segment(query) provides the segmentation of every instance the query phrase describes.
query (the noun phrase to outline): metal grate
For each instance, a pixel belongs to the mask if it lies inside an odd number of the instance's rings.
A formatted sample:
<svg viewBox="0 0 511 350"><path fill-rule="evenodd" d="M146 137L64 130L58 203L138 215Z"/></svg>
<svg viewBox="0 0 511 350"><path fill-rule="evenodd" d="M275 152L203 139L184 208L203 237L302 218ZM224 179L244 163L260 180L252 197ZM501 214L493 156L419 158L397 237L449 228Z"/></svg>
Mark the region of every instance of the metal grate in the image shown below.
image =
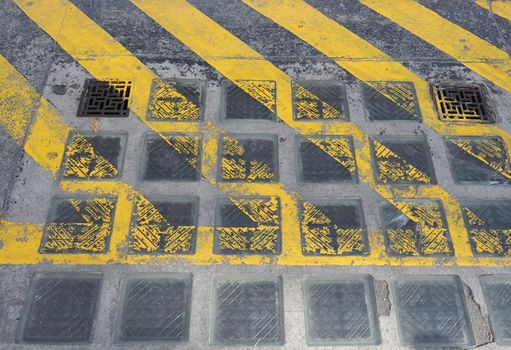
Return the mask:
<svg viewBox="0 0 511 350"><path fill-rule="evenodd" d="M434 84L432 87L435 103L440 119L446 121L463 121L487 123L491 123L495 120L494 116L487 103L487 95L484 86L480 85L442 84Z"/></svg>
<svg viewBox="0 0 511 350"><path fill-rule="evenodd" d="M81 98L77 115L79 117L128 117L129 113L129 100L132 88L132 82L128 81L103 81L92 79L88 79L85 83Z"/></svg>

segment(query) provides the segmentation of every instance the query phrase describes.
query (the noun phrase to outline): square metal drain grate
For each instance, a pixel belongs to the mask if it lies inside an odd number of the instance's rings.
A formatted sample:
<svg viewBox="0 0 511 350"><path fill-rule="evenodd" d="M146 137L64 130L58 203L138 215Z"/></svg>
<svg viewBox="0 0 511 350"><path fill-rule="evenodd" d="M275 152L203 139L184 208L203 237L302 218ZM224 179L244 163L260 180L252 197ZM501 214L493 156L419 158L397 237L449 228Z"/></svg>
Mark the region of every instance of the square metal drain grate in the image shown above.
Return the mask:
<svg viewBox="0 0 511 350"><path fill-rule="evenodd" d="M127 134L113 133L103 133L99 134L93 133L80 133L74 132L70 134L66 148L61 169L61 177L67 179L111 179L118 178L120 175L124 158L124 152L127 138Z"/></svg>
<svg viewBox="0 0 511 350"><path fill-rule="evenodd" d="M304 137L298 135L295 139L296 152L298 156L298 180L304 182L324 183L347 182L357 183L357 171L352 138L348 136L330 136L320 137L310 136Z"/></svg>
<svg viewBox="0 0 511 350"><path fill-rule="evenodd" d="M369 252L366 230L360 200L336 200L317 199L313 200L305 200L300 202L300 222L302 245L302 251L304 255L363 255Z"/></svg>
<svg viewBox="0 0 511 350"><path fill-rule="evenodd" d="M469 235L471 245L474 254L480 256L511 256L511 242L510 238L511 228L511 200L466 200L461 202L464 219Z"/></svg>
<svg viewBox="0 0 511 350"><path fill-rule="evenodd" d="M280 201L278 197L259 197L261 198L249 197L245 198L239 197L232 197L228 198L218 198L216 206L214 250L216 254L280 254L281 248Z"/></svg>
<svg viewBox="0 0 511 350"><path fill-rule="evenodd" d="M497 136L489 137L450 137L445 140L451 171L455 182L465 184L475 183L492 185L499 184L511 184L511 163L503 139Z"/></svg>
<svg viewBox="0 0 511 350"><path fill-rule="evenodd" d="M144 152L145 157L143 167L142 179L147 180L197 181L200 179L201 157L200 158L201 151L202 135L196 134L164 134L160 135L154 134L150 134L146 136Z"/></svg>
<svg viewBox="0 0 511 350"><path fill-rule="evenodd" d="M104 81L93 79L86 79L79 106L77 116L80 117L128 117L129 113L129 100L131 95L132 85L132 81Z"/></svg>
<svg viewBox="0 0 511 350"><path fill-rule="evenodd" d="M485 275L480 277L480 281L488 311L491 326L497 345L502 346L507 346L511 345L511 275Z"/></svg>
<svg viewBox="0 0 511 350"><path fill-rule="evenodd" d="M431 85L437 111L441 120L448 121L463 121L468 122L491 123L495 122L495 117L488 103L488 96L485 87L482 85L474 84L470 85L466 84L440 83Z"/></svg>
<svg viewBox="0 0 511 350"><path fill-rule="evenodd" d="M372 276L366 275L309 275L304 278L303 285L305 304L305 311L307 335L307 345L322 346L350 345L354 346L369 345L378 345L381 341Z"/></svg>
<svg viewBox="0 0 511 350"><path fill-rule="evenodd" d="M219 180L229 182L278 182L278 147L277 136L273 135L243 134L233 134L222 137L220 143L219 170Z"/></svg>
<svg viewBox="0 0 511 350"><path fill-rule="evenodd" d="M282 281L280 276L253 275L215 276L213 282L210 336L210 343L218 345L244 345L248 346L263 345L282 345L284 341L284 325L283 316Z"/></svg>
<svg viewBox="0 0 511 350"><path fill-rule="evenodd" d="M340 82L327 80L323 81L315 80L304 80L293 83L293 98L294 118L297 120L349 120L348 107L346 93L344 85Z"/></svg>
<svg viewBox="0 0 511 350"><path fill-rule="evenodd" d="M134 201L129 237L129 248L131 252L138 253L167 254L194 254L197 235L198 205L199 197L171 196L153 196L149 197L137 196Z"/></svg>
<svg viewBox="0 0 511 350"><path fill-rule="evenodd" d="M410 82L373 81L362 83L362 94L366 117L372 121L401 120L421 121L421 114L418 105L414 84Z"/></svg>
<svg viewBox="0 0 511 350"><path fill-rule="evenodd" d="M396 310L400 340L402 345L415 348L438 348L447 347L465 348L475 345L471 324L465 303L465 299L461 281L458 276L442 275L408 275L394 278L392 282L392 288Z"/></svg>
<svg viewBox="0 0 511 350"><path fill-rule="evenodd" d="M152 89L148 113L148 119L170 121L197 121L201 119L203 115L204 104L205 100L206 82L198 80L165 80L155 79L152 85Z"/></svg>
<svg viewBox="0 0 511 350"><path fill-rule="evenodd" d="M115 199L107 197L92 198L84 197L63 198L58 197L53 199L51 205L40 248L40 253L104 253L108 251L111 234L116 203Z"/></svg>
<svg viewBox="0 0 511 350"><path fill-rule="evenodd" d="M380 207L382 224L384 232L385 244L389 255L401 257L406 256L451 256L454 254L451 239L445 217L445 213L441 202L437 200L418 200L392 199L392 203L388 202L383 202Z"/></svg>
<svg viewBox="0 0 511 350"><path fill-rule="evenodd" d="M276 81L270 81L244 80L238 80L233 82L225 80L221 82L222 92L222 118L227 120L236 119L276 120Z"/></svg>
<svg viewBox="0 0 511 350"><path fill-rule="evenodd" d="M120 299L115 331L115 341L123 343L141 343L184 342L188 340L189 332L192 280L192 274L142 273L137 274L130 274L124 277L121 284Z"/></svg>
<svg viewBox="0 0 511 350"><path fill-rule="evenodd" d="M17 342L22 343L49 344L65 344L90 343L92 338L93 326L96 315L102 278L102 274L72 272L74 273L37 273L33 275L17 335Z"/></svg>
<svg viewBox="0 0 511 350"><path fill-rule="evenodd" d="M378 183L387 184L437 184L430 152L426 139L421 137L376 137L371 139L371 150L375 165L374 167L375 176Z"/></svg>

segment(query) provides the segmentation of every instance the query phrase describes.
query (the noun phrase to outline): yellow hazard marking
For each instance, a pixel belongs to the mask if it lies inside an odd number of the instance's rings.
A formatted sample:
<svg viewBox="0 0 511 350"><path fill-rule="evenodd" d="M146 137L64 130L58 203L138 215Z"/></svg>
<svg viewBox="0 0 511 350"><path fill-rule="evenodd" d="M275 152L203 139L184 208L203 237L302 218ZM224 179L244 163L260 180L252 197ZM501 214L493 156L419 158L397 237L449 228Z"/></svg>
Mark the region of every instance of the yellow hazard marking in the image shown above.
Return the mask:
<svg viewBox="0 0 511 350"><path fill-rule="evenodd" d="M66 178L92 179L97 178L116 178L119 174L119 170L105 158L96 151L90 141L89 137L83 136L78 134L74 134L70 144L66 148L65 154L66 158L63 170L63 177Z"/></svg>
<svg viewBox="0 0 511 350"><path fill-rule="evenodd" d="M303 252L305 255L310 254L328 255L365 254L367 249L364 237L364 230L361 228L344 228L332 223L332 219L327 216L321 209L321 208L307 201L303 203L301 218L301 230L303 242Z"/></svg>
<svg viewBox="0 0 511 350"><path fill-rule="evenodd" d="M266 253L276 254L280 253L280 200L276 197L249 199L245 198L230 198L231 203L250 219L254 225L245 227L241 226L220 226L216 228L218 236L218 244L221 251L227 253Z"/></svg>
<svg viewBox="0 0 511 350"><path fill-rule="evenodd" d="M271 181L276 179L276 174L275 174L271 164L268 164L260 160L244 158L246 151L245 147L240 140L230 136L224 136L222 144L223 145L222 150L223 154L221 158L221 173L222 179L227 181L231 180L241 180L249 182L266 181ZM253 142L257 142L257 140L253 140Z"/></svg>
<svg viewBox="0 0 511 350"><path fill-rule="evenodd" d="M90 200L74 199L70 199L58 203L54 213L55 217L45 226L45 236L40 250L45 253L60 252L60 253L72 251L96 253L105 251L108 247L108 239L112 232L112 222L115 205L114 201L106 198L95 198Z"/></svg>
<svg viewBox="0 0 511 350"><path fill-rule="evenodd" d="M153 82L153 92L151 97L151 101L149 105L150 116L155 119L162 120L189 121L196 121L200 119L200 107L188 100L176 90L175 82L163 81L156 79Z"/></svg>
<svg viewBox="0 0 511 350"><path fill-rule="evenodd" d="M511 179L511 164L505 147L501 139L497 137L492 138L469 139L465 138L449 138L448 141L454 144L471 156L477 159L507 179Z"/></svg>
<svg viewBox="0 0 511 350"><path fill-rule="evenodd" d="M166 253L175 254L190 253L193 249L193 235L196 234L197 227L193 225L189 226L185 225L173 225L168 219L163 216L153 203L142 196L137 196L134 201L134 207L132 219L132 223L130 227L130 246L134 251L147 253L160 251Z"/></svg>
<svg viewBox="0 0 511 350"><path fill-rule="evenodd" d="M309 142L313 143L314 145L322 150L329 155L348 171L353 174L356 172L356 163L355 156L353 152L351 141L348 137L337 137L331 136L321 137L307 136Z"/></svg>
<svg viewBox="0 0 511 350"><path fill-rule="evenodd" d="M506 90L511 92L511 66L509 54L459 26L442 17L433 11L413 0L394 1L390 0L360 0L365 5L396 23L427 42L451 56L475 72Z"/></svg>
<svg viewBox="0 0 511 350"><path fill-rule="evenodd" d="M388 228L386 229L389 241L389 248L398 254L415 256L424 255L453 254L449 241L450 239L448 229L444 223L442 215L442 210L440 206L437 202L430 201L423 203L408 201L391 200L391 203L410 220L418 225L420 232L415 233L413 229Z"/></svg>
<svg viewBox="0 0 511 350"><path fill-rule="evenodd" d="M470 238L473 244L474 253L481 255L508 256L511 256L511 227L498 229L484 227L490 224L485 220L466 207L463 207L464 211L468 220Z"/></svg>
<svg viewBox="0 0 511 350"><path fill-rule="evenodd" d="M297 121L303 119L308 120L329 119L348 120L349 118L327 103L323 101L317 96L298 84L294 83L295 112Z"/></svg>
<svg viewBox="0 0 511 350"><path fill-rule="evenodd" d="M160 135L175 152L184 156L185 161L195 168L199 172L200 149L201 144L202 136L198 135L165 135Z"/></svg>
<svg viewBox="0 0 511 350"><path fill-rule="evenodd" d="M415 94L413 88L413 84L396 82L374 81L369 83L371 87L377 91L395 104L395 105L418 118L416 111Z"/></svg>
<svg viewBox="0 0 511 350"><path fill-rule="evenodd" d="M487 0L476 0L476 3L480 6L488 10L490 10L495 14L510 21L511 21L511 2L508 0L491 0L491 6L490 3L489 5Z"/></svg>
<svg viewBox="0 0 511 350"><path fill-rule="evenodd" d="M378 181L382 183L405 182L410 182L426 184L431 184L432 180L430 176L419 169L398 155L386 146L376 140L372 140L374 150Z"/></svg>
<svg viewBox="0 0 511 350"><path fill-rule="evenodd" d="M258 101L272 112L276 113L276 81L268 81L246 80L237 80L232 82L244 91Z"/></svg>

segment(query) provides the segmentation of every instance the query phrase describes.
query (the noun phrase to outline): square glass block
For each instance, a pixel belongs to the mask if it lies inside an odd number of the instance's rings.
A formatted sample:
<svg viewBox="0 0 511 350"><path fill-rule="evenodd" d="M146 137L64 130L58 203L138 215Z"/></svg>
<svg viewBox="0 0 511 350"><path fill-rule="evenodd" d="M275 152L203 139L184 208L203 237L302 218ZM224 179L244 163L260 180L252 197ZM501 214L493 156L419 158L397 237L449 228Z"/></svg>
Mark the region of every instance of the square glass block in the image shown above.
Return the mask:
<svg viewBox="0 0 511 350"><path fill-rule="evenodd" d="M186 342L189 336L192 284L192 274L148 273L127 274L121 282L120 300L115 330L115 341L122 343L162 343L166 342L179 343Z"/></svg>
<svg viewBox="0 0 511 350"><path fill-rule="evenodd" d="M431 348L454 347L464 348L474 346L475 342L470 320L466 307L464 293L460 278L452 275L402 275L392 279L392 291L398 323L398 328L400 339L402 345L417 348L426 347Z"/></svg>
<svg viewBox="0 0 511 350"><path fill-rule="evenodd" d="M300 136L295 137L295 146L297 155L298 175L298 180L302 182L321 183L351 182L353 183L357 182L357 170L352 137L348 136L324 136L320 137L314 136Z"/></svg>
<svg viewBox="0 0 511 350"><path fill-rule="evenodd" d="M480 277L480 281L489 315L491 326L497 345L502 346L511 346L511 275L485 275Z"/></svg>
<svg viewBox="0 0 511 350"><path fill-rule="evenodd" d="M142 170L142 176L143 180L154 181L199 181L201 173L201 152L202 134L164 134L160 135L154 134L148 134L145 139L144 152L144 160Z"/></svg>
<svg viewBox="0 0 511 350"><path fill-rule="evenodd" d="M349 120L348 106L345 88L341 82L332 80L304 80L293 83L293 105L294 119L302 121L313 120Z"/></svg>
<svg viewBox="0 0 511 350"><path fill-rule="evenodd" d="M272 345L276 346L284 344L284 324L283 317L282 280L280 276L251 274L253 275L246 275L215 276L213 281L210 334L210 343L214 345L236 345L241 346Z"/></svg>
<svg viewBox="0 0 511 350"><path fill-rule="evenodd" d="M93 327L96 315L102 280L102 274L77 272L69 273L37 273L33 275L25 304L16 339L17 343L50 344L85 344L91 342Z"/></svg>
<svg viewBox="0 0 511 350"><path fill-rule="evenodd" d="M429 147L426 139L421 137L375 137L370 140L371 146L371 150L374 163L373 165L376 181L382 184L428 185L437 184Z"/></svg>
<svg viewBox="0 0 511 350"><path fill-rule="evenodd" d="M123 164L126 144L128 135L125 133L107 133L71 132L68 139L60 172L62 178L74 180L105 179L114 179L120 177Z"/></svg>
<svg viewBox="0 0 511 350"><path fill-rule="evenodd" d="M421 115L416 95L415 87L412 82L378 81L371 81L362 84L362 93L366 117L372 121L394 121L398 120L402 121L406 120L417 121L421 121Z"/></svg>
<svg viewBox="0 0 511 350"><path fill-rule="evenodd" d="M361 345L378 345L381 341L372 276L366 275L307 275L303 282L307 336L307 344L312 346Z"/></svg>
<svg viewBox="0 0 511 350"><path fill-rule="evenodd" d="M254 80L237 80L233 82L225 80L221 82L222 92L222 109L221 111L222 119L229 120L244 120L248 119L261 120L268 120L272 121L276 120L276 81Z"/></svg>

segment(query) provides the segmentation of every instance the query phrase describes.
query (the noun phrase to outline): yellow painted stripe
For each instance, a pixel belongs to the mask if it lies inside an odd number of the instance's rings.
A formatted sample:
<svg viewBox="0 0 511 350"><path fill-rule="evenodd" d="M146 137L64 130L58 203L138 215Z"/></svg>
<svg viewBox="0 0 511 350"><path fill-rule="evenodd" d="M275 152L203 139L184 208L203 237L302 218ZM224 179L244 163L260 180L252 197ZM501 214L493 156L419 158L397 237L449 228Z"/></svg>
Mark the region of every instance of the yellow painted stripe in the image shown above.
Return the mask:
<svg viewBox="0 0 511 350"><path fill-rule="evenodd" d="M390 0L361 0L362 3L406 29L415 35L451 56L475 72L506 90L511 92L511 66L509 54L457 25L440 16L435 12L413 0L394 1Z"/></svg>
<svg viewBox="0 0 511 350"><path fill-rule="evenodd" d="M491 4L488 3L488 0L476 0L476 3L480 6L488 10L490 10L495 14L510 21L511 21L511 1L507 0L491 0Z"/></svg>

